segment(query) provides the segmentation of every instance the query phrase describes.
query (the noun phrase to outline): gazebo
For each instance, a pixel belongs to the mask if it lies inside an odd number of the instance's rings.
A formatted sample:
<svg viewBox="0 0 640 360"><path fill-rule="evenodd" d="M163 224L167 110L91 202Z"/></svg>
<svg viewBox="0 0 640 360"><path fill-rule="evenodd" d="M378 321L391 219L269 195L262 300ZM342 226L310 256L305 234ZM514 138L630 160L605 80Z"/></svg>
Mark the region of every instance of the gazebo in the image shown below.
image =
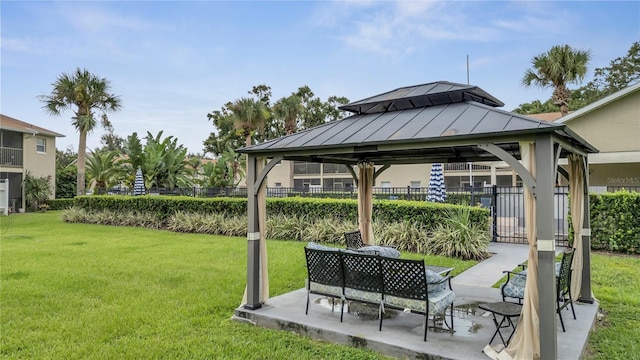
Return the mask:
<svg viewBox="0 0 640 360"><path fill-rule="evenodd" d="M557 350L555 299L555 244L553 228L554 188L559 174L570 180L571 211L575 233L574 290L579 301L592 302L590 271L590 241L587 154L598 151L563 124L550 123L498 109L503 103L477 86L439 81L425 84L400 88L345 105L340 108L354 114L349 117L238 150L248 155L248 233L247 286L243 306L247 309L259 309L268 298L265 238L261 234L264 229L266 176L272 168L283 160L346 164L358 185L359 223L365 242L371 242L371 188L378 174L397 164L503 161L511 166L522 179L525 189L525 219L529 244L529 273L522 315L513 340L507 349L511 355L521 358L537 355L545 359L556 358ZM569 172L559 167L558 160L568 158Z"/></svg>

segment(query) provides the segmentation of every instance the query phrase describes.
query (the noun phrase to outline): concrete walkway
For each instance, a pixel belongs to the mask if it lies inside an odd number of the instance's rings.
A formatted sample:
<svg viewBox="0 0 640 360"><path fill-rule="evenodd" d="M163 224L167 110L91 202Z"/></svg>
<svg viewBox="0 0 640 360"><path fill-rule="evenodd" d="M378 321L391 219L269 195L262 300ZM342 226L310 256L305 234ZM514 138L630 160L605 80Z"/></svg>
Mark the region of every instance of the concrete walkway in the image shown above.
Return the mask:
<svg viewBox="0 0 640 360"><path fill-rule="evenodd" d="M514 269L528 258L529 245L523 244L497 243L491 242L488 250L494 255L453 278L452 285L463 285L481 287L491 287L505 275L502 271Z"/></svg>

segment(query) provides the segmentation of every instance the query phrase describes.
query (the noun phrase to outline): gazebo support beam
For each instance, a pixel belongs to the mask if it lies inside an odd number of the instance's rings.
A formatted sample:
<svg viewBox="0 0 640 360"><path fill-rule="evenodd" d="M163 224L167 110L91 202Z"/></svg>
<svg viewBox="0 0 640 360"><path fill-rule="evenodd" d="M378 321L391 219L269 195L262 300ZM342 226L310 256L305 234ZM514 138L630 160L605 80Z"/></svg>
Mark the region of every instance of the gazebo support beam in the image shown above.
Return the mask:
<svg viewBox="0 0 640 360"><path fill-rule="evenodd" d="M554 206L554 181L556 172L554 144L549 134L537 135L535 148L536 174L536 219L538 258L538 289L540 352L540 359L557 359L557 340L555 286L555 238L553 222Z"/></svg>
<svg viewBox="0 0 640 360"><path fill-rule="evenodd" d="M260 296L260 236L258 206L257 184L258 180L257 167L257 157L253 155L248 155L247 164L248 169L247 174L247 179L248 201L247 205L248 215L248 226L247 239L248 243L247 262L247 301L244 305L245 309L254 310L261 307Z"/></svg>
<svg viewBox="0 0 640 360"><path fill-rule="evenodd" d="M494 144L490 144L478 144L478 147L496 156L504 161L514 169L521 178L523 182L529 189L532 194L536 195L536 181L531 174L518 160L501 148Z"/></svg>
<svg viewBox="0 0 640 360"><path fill-rule="evenodd" d="M347 166L347 168L351 175L354 181L354 184L357 188L359 180L357 175L354 169L353 170L353 166Z"/></svg>
<svg viewBox="0 0 640 360"><path fill-rule="evenodd" d="M267 175L270 171L274 167L281 161L283 160L283 156L276 156L270 161L268 163L260 173L254 185L253 194L257 195L259 190Z"/></svg>
<svg viewBox="0 0 640 360"><path fill-rule="evenodd" d="M581 289L579 301L584 303L588 303L592 304L595 301L592 295L591 282L591 265L590 261L591 249L591 238L590 215L589 181L588 156L583 156L583 162L584 170L583 172L584 196L583 225L581 231L583 258Z"/></svg>
<svg viewBox="0 0 640 360"><path fill-rule="evenodd" d="M391 167L391 165L387 164L385 164L380 168L375 171L374 174L373 179L375 184L375 181L380 174Z"/></svg>

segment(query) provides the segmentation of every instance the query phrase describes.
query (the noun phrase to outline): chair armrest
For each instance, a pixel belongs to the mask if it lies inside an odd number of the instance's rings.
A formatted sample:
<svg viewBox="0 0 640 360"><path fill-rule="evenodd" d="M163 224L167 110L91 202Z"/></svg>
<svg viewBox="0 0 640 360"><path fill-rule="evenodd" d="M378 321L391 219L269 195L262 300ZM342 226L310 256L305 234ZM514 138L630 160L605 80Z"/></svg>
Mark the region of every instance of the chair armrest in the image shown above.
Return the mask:
<svg viewBox="0 0 640 360"><path fill-rule="evenodd" d="M507 274L507 280L505 284L508 283L511 278L511 276L521 276L526 277L526 274L522 274L518 272L510 271L504 271L502 272Z"/></svg>
<svg viewBox="0 0 640 360"><path fill-rule="evenodd" d="M445 282L448 282L448 286L450 290L452 290L451 283L451 278L453 278L449 275L447 275L440 280L435 282L427 282L427 285L436 285L441 284Z"/></svg>

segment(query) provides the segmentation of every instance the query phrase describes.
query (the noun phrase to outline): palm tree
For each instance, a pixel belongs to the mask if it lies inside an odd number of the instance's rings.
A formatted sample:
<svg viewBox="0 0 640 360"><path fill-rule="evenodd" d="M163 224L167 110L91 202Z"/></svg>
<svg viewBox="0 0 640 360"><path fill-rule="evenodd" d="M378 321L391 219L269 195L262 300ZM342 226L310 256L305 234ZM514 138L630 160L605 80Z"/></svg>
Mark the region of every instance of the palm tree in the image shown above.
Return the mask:
<svg viewBox="0 0 640 360"><path fill-rule="evenodd" d="M294 134L297 130L298 124L298 119L304 110L301 97L295 94L293 94L288 97L280 99L274 106L275 115L279 118L284 120L284 127L286 135ZM293 185L294 162L289 160L289 183Z"/></svg>
<svg viewBox="0 0 640 360"><path fill-rule="evenodd" d="M108 189L120 182L124 176L124 169L119 166L118 161L118 153L114 151L105 151L95 150L87 156L86 174L89 181L89 187L92 191L98 188Z"/></svg>
<svg viewBox="0 0 640 360"><path fill-rule="evenodd" d="M109 92L111 88L109 80L97 76L84 69L77 68L73 74L62 73L52 85L53 89L50 95L41 96L41 101L46 105L42 106L49 115L60 115L68 109L73 109L72 123L79 133L77 172L77 195L85 194L85 171L87 134L96 128L97 123L94 111L98 109L101 113L100 120L103 126L110 126L106 113L112 111L118 111L120 107L120 98Z"/></svg>
<svg viewBox="0 0 640 360"><path fill-rule="evenodd" d="M531 60L532 68L527 69L521 83L526 86L536 85L544 88L552 86L554 89L552 97L555 104L559 106L562 116L568 114L568 101L571 96L571 91L567 88L567 84L572 83L578 83L583 80L587 71L587 65L591 57L591 52L587 50L572 49L569 45L557 45L552 47L549 51L536 56Z"/></svg>
<svg viewBox="0 0 640 360"><path fill-rule="evenodd" d="M245 137L245 142L246 146L250 146L252 143L251 137L253 132L263 129L266 122L269 117L269 111L263 102L250 98L242 98L228 105L236 131Z"/></svg>
<svg viewBox="0 0 640 360"><path fill-rule="evenodd" d="M280 99L274 106L274 111L276 116L284 120L284 126L286 134L289 135L295 133L297 130L297 125L298 119L301 114L304 110L301 98L293 93L291 96Z"/></svg>

